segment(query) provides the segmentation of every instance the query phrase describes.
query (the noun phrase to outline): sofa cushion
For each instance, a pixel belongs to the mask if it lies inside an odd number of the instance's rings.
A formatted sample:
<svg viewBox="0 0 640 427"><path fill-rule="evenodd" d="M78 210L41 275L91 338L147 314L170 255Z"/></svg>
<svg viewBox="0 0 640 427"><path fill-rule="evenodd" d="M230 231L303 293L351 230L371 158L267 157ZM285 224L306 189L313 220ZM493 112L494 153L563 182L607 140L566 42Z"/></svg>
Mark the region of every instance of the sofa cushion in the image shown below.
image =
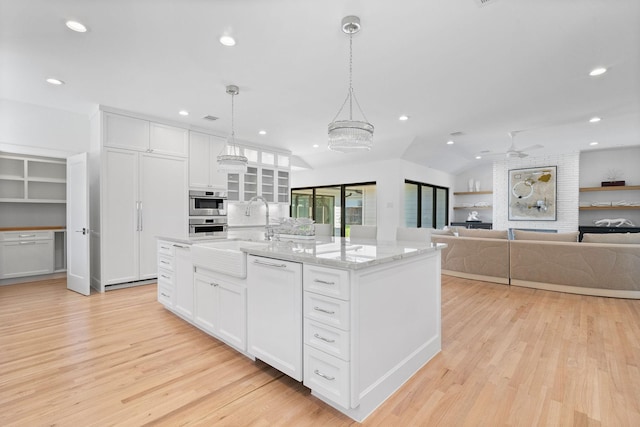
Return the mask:
<svg viewBox="0 0 640 427"><path fill-rule="evenodd" d="M508 239L508 230L495 230L477 229L473 229L459 228L458 233L459 237L470 237L483 238L504 239Z"/></svg>
<svg viewBox="0 0 640 427"><path fill-rule="evenodd" d="M584 233L582 241L584 243L602 243L625 244L640 244L640 233Z"/></svg>
<svg viewBox="0 0 640 427"><path fill-rule="evenodd" d="M524 240L547 241L554 241L573 242L577 242L578 238L579 232L558 233L540 232L530 231L514 230L514 240Z"/></svg>
<svg viewBox="0 0 640 427"><path fill-rule="evenodd" d="M450 229L431 229L431 234L434 235L454 235L454 230Z"/></svg>

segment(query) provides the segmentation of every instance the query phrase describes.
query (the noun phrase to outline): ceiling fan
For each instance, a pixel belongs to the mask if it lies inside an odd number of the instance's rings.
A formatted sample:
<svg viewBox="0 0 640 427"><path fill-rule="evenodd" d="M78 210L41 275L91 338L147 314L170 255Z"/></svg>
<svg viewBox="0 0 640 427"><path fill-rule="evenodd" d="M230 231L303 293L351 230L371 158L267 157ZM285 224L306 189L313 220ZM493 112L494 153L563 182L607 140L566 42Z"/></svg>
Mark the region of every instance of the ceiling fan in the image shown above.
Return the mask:
<svg viewBox="0 0 640 427"><path fill-rule="evenodd" d="M512 131L507 133L511 139L511 144L507 151L503 153L490 153L485 155L504 155L508 158L523 158L528 156L527 152L533 150L543 148L543 145L537 144L526 147L520 149L516 147L515 142L515 135L523 131L520 130L516 131Z"/></svg>

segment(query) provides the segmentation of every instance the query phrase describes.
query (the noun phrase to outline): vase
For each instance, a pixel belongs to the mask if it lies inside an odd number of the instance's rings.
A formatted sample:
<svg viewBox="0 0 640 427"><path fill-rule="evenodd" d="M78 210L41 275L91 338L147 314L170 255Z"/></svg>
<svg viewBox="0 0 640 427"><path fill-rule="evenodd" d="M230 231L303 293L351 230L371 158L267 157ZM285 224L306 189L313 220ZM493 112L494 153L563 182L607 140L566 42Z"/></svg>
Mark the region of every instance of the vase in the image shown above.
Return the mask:
<svg viewBox="0 0 640 427"><path fill-rule="evenodd" d="M468 181L468 190L469 192L473 192L474 190L474 179L472 178L471 177Z"/></svg>
<svg viewBox="0 0 640 427"><path fill-rule="evenodd" d="M480 191L480 183L479 181L475 181L475 191L478 192Z"/></svg>

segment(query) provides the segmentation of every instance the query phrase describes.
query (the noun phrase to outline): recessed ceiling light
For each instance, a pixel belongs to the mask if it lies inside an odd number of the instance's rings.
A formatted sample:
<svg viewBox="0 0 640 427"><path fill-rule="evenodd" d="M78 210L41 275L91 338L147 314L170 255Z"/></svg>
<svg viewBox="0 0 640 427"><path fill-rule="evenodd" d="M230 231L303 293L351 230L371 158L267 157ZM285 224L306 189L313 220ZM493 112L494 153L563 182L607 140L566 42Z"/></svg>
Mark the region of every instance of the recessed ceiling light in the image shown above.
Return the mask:
<svg viewBox="0 0 640 427"><path fill-rule="evenodd" d="M54 78L47 78L46 81L47 82L50 84L55 85L63 85L65 82L61 80Z"/></svg>
<svg viewBox="0 0 640 427"><path fill-rule="evenodd" d="M591 123L596 123L602 120L601 119L600 117L593 117L588 121Z"/></svg>
<svg viewBox="0 0 640 427"><path fill-rule="evenodd" d="M189 114L189 112L185 110L180 110L179 113L179 115L184 116L188 116Z"/></svg>
<svg viewBox="0 0 640 427"><path fill-rule="evenodd" d="M603 67L599 67L594 69L588 74L591 76L598 76L603 74L607 72L607 69Z"/></svg>
<svg viewBox="0 0 640 427"><path fill-rule="evenodd" d="M594 141L595 142L590 142L589 144L590 146L594 146L598 145L598 142Z"/></svg>
<svg viewBox="0 0 640 427"><path fill-rule="evenodd" d="M228 35L222 35L219 40L222 45L230 47L235 46L236 42L234 38Z"/></svg>
<svg viewBox="0 0 640 427"><path fill-rule="evenodd" d="M264 130L260 130L258 133L261 135L265 135L268 133Z"/></svg>
<svg viewBox="0 0 640 427"><path fill-rule="evenodd" d="M476 158L474 159L480 160L478 159L482 159L482 156L478 155L474 157Z"/></svg>
<svg viewBox="0 0 640 427"><path fill-rule="evenodd" d="M453 145L454 143L454 141L453 140L449 140L445 143L448 145Z"/></svg>
<svg viewBox="0 0 640 427"><path fill-rule="evenodd" d="M317 144L313 144L313 148L317 148L320 146Z"/></svg>
<svg viewBox="0 0 640 427"><path fill-rule="evenodd" d="M405 115L401 115L399 118L400 121L407 121L409 118L409 116Z"/></svg>
<svg viewBox="0 0 640 427"><path fill-rule="evenodd" d="M79 22L70 20L66 22L66 26L73 31L83 33L87 31L87 30L86 26Z"/></svg>

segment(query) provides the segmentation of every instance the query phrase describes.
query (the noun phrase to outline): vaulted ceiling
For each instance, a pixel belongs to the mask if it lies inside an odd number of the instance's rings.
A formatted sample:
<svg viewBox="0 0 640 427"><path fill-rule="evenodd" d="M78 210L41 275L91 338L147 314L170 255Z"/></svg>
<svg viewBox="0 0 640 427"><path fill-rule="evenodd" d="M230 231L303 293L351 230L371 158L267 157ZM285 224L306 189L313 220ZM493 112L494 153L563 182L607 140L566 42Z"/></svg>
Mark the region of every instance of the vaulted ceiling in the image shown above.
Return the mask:
<svg viewBox="0 0 640 427"><path fill-rule="evenodd" d="M205 128L220 135L228 135L231 125L230 98L224 86L235 83L241 89L236 101L236 135L241 140L290 150L316 169L334 164L400 157L433 168L455 173L496 157L489 155L506 151L510 144L508 131L524 130L515 137L516 146L544 145L530 155L640 145L640 2L636 0L323 0L0 0L0 97L89 115L100 104ZM342 154L327 150L327 127L347 95L349 40L339 27L345 15L359 15L363 28L353 39L353 85L363 111L375 127L374 150L363 154ZM89 27L86 33L73 33L64 25L71 18ZM224 47L217 39L226 32L237 40L235 47ZM593 78L588 72L597 67L607 67L607 73ZM66 82L61 86L50 86L44 80L53 76ZM220 118L213 122L201 119L207 114ZM185 118L177 114L183 109L191 113ZM599 123L589 123L590 117L601 117ZM408 121L397 120L402 114L410 116ZM474 159L482 151L483 160Z"/></svg>

